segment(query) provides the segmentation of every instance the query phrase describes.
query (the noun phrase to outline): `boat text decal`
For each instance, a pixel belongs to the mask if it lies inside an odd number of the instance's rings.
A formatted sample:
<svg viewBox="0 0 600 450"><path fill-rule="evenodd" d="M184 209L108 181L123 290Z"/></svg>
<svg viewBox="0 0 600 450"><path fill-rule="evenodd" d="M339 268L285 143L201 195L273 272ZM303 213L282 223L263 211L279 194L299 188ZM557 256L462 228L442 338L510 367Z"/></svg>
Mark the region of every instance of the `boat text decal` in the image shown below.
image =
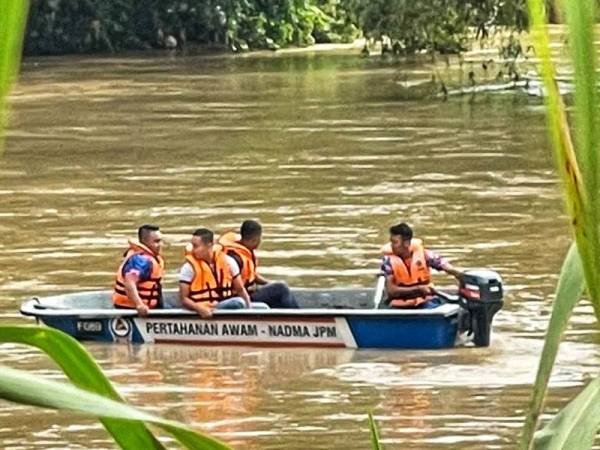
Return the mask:
<svg viewBox="0 0 600 450"><path fill-rule="evenodd" d="M196 319L169 319L135 318L136 325L146 342L159 341L176 341L234 343L262 343L303 344L337 346L345 346L344 337L344 330L339 329L345 325L331 318L322 318L315 320L252 320L212 319L208 320Z"/></svg>

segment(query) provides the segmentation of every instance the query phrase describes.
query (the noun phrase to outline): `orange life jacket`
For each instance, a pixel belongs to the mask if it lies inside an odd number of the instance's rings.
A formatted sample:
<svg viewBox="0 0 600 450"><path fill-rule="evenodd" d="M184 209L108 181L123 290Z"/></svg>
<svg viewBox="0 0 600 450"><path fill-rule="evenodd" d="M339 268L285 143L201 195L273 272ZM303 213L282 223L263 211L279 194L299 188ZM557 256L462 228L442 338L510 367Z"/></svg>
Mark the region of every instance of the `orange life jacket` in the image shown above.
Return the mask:
<svg viewBox="0 0 600 450"><path fill-rule="evenodd" d="M226 254L233 257L240 266L240 275L246 289L253 287L255 285L258 261L253 250L249 249L241 243L235 232L230 231L221 235L218 241L218 243Z"/></svg>
<svg viewBox="0 0 600 450"><path fill-rule="evenodd" d="M203 260L196 259L192 254L186 254L186 260L191 264L194 271L194 277L190 284L190 289L189 298L195 302L208 301L221 301L233 297L232 285L233 279L230 267L227 261L225 253L219 250L214 250L214 266L207 263Z"/></svg>
<svg viewBox="0 0 600 450"><path fill-rule="evenodd" d="M390 259L392 270L392 282L396 285L402 287L415 287L430 284L431 278L430 270L427 264L425 256L425 250L421 240L417 239L411 239L411 244L409 248L411 253L410 264L409 268L401 257L391 253L391 246L385 246L381 249ZM391 299L390 305L396 307L411 307L418 306L426 302L434 296L424 296L417 294L407 294L399 298Z"/></svg>
<svg viewBox="0 0 600 450"><path fill-rule="evenodd" d="M117 271L112 299L114 304L124 307L135 308L136 306L134 301L128 298L125 288L125 281L123 273L123 269L129 259L135 255L146 255L150 260L152 264L150 279L146 280L139 280L136 285L140 297L144 303L150 308L156 308L160 303L162 292L161 281L164 275L164 261L161 256L153 253L149 248L137 241L129 240L129 249L125 252L123 260Z"/></svg>

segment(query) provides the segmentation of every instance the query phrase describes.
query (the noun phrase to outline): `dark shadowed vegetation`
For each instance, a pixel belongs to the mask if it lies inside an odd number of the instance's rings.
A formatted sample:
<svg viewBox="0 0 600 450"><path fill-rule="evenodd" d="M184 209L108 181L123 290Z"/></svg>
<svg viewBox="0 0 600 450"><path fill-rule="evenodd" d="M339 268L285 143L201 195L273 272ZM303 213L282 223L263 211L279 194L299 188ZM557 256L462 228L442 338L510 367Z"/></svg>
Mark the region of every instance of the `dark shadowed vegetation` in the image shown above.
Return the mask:
<svg viewBox="0 0 600 450"><path fill-rule="evenodd" d="M384 48L398 54L410 54L421 51L452 53L466 49L469 39L474 35L483 38L499 25L521 30L526 26L526 9L523 0L509 0L501 2L496 0L437 0L419 1L397 0L200 0L174 1L144 0L34 0L31 6L25 45L26 54L52 54L125 51L158 48L182 48L193 44L237 51L252 49L276 49L288 46L305 46L317 43L335 43L350 42L361 36L385 41Z"/></svg>
<svg viewBox="0 0 600 450"><path fill-rule="evenodd" d="M494 0L438 0L420 1L398 0L351 0L352 7L350 9L357 19L357 23L367 36L377 39L388 38L389 50L396 54L411 54L421 51L448 53L456 53L467 49L469 40L473 38L486 38L496 29L502 27L522 31L527 25L527 10L524 0L509 0L502 2Z"/></svg>

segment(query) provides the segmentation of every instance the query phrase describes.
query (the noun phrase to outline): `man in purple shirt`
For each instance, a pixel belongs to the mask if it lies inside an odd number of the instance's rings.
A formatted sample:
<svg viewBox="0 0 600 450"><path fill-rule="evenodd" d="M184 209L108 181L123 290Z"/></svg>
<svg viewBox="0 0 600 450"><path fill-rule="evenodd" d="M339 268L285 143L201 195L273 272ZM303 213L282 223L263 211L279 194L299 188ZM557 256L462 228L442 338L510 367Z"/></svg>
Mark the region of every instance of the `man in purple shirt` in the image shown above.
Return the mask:
<svg viewBox="0 0 600 450"><path fill-rule="evenodd" d="M164 261L161 255L162 245L162 239L159 228L153 225L145 224L138 229L138 240L129 240L129 249L125 252L122 263L117 271L112 299L115 307L120 308L136 309L140 316L146 316L151 308L162 307L162 289L161 284L164 273Z"/></svg>
<svg viewBox="0 0 600 450"><path fill-rule="evenodd" d="M390 306L402 308L432 308L441 305L441 299L435 296L436 292L431 281L430 267L448 273L459 279L461 272L453 267L444 259L435 253L425 249L421 240L413 238L412 230L406 222L390 227L390 243L381 248L384 255L381 266L381 270L385 276L385 286Z"/></svg>

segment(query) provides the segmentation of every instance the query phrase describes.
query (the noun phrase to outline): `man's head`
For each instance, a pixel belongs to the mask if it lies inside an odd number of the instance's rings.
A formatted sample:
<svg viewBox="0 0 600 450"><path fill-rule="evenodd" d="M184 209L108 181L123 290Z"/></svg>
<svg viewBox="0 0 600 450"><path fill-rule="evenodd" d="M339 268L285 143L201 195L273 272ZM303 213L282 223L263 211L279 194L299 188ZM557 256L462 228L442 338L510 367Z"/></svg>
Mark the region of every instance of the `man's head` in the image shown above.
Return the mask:
<svg viewBox="0 0 600 450"><path fill-rule="evenodd" d="M261 224L257 221L253 220L247 220L242 223L240 231L241 236L241 240L244 245L251 250L254 250L259 247L262 237L262 228Z"/></svg>
<svg viewBox="0 0 600 450"><path fill-rule="evenodd" d="M390 236L390 241L393 253L398 256L405 258L410 256L410 248L411 240L413 236L413 232L410 226L405 223L401 223L393 226L389 228Z"/></svg>
<svg viewBox="0 0 600 450"><path fill-rule="evenodd" d="M138 241L144 245L157 255L161 253L163 243L161 234L158 226L146 224L138 228Z"/></svg>
<svg viewBox="0 0 600 450"><path fill-rule="evenodd" d="M213 251L214 235L212 231L206 228L199 228L194 231L192 237L191 244L192 242L192 248L191 252L196 259L201 259L207 262L211 262L213 259Z"/></svg>

